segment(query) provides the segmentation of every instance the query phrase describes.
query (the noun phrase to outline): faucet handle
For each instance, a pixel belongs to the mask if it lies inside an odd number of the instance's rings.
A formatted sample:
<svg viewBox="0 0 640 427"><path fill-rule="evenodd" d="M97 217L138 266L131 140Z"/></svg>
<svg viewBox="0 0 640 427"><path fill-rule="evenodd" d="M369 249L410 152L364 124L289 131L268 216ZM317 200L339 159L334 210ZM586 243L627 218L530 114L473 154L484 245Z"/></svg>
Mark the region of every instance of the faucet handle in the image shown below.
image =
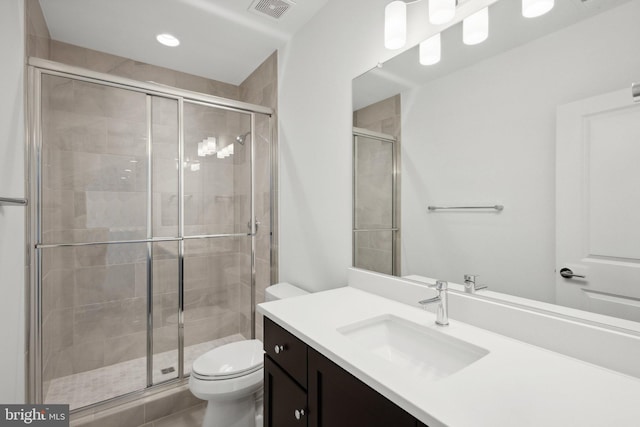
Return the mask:
<svg viewBox="0 0 640 427"><path fill-rule="evenodd" d="M439 291L446 290L448 289L448 282L444 281L437 280L435 284L428 284L427 286L431 288L434 288Z"/></svg>
<svg viewBox="0 0 640 427"><path fill-rule="evenodd" d="M471 282L475 283L479 275L464 274L464 281L467 282Z"/></svg>
<svg viewBox="0 0 640 427"><path fill-rule="evenodd" d="M476 291L488 288L488 286L486 285L477 285L477 279L480 275L473 275L465 274L464 276L464 280L465 292L474 294Z"/></svg>

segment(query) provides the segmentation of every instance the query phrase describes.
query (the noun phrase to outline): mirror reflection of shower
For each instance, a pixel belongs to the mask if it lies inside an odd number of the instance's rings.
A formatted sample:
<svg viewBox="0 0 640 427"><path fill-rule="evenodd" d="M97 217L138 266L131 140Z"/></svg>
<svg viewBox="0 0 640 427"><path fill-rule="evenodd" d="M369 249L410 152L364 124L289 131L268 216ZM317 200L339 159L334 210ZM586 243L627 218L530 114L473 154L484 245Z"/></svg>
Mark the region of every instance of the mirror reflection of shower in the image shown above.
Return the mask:
<svg viewBox="0 0 640 427"><path fill-rule="evenodd" d="M232 143L220 148L219 149L220 144L217 137L209 137L198 143L198 157L205 157L215 155L219 160L230 156L234 154L234 144ZM243 134L236 136L235 141L236 142L244 146L247 137L250 136L251 132L247 132Z"/></svg>

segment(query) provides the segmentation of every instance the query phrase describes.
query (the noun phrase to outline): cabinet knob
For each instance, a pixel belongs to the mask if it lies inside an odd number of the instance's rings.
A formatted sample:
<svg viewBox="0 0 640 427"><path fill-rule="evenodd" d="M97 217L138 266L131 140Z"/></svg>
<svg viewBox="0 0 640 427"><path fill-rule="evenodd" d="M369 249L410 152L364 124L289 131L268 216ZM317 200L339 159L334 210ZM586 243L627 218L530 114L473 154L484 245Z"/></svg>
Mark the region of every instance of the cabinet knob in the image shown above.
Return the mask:
<svg viewBox="0 0 640 427"><path fill-rule="evenodd" d="M280 345L275 345L275 353L278 354L284 351L284 346Z"/></svg>
<svg viewBox="0 0 640 427"><path fill-rule="evenodd" d="M296 419L299 420L305 415L305 413L304 409L299 409L301 410L295 410L294 414Z"/></svg>

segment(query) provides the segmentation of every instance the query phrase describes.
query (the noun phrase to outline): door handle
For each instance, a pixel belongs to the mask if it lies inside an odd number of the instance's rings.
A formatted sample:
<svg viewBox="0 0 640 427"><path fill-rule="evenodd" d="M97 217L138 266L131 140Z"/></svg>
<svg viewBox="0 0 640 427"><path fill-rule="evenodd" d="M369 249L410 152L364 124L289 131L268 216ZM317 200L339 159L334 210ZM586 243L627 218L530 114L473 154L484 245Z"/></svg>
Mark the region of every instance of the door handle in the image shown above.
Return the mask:
<svg viewBox="0 0 640 427"><path fill-rule="evenodd" d="M561 269L559 273L563 278L568 279L578 278L585 279L586 277L587 276L574 274L572 270L566 267Z"/></svg>
<svg viewBox="0 0 640 427"><path fill-rule="evenodd" d="M255 223L255 233L253 234L250 233L249 235L255 235L258 233L259 227L261 223L262 222L260 222L256 220ZM248 229L251 230L251 220L249 220L247 224Z"/></svg>
<svg viewBox="0 0 640 427"><path fill-rule="evenodd" d="M0 206L3 205L13 205L26 206L27 204L27 199L9 198L4 197L0 197Z"/></svg>

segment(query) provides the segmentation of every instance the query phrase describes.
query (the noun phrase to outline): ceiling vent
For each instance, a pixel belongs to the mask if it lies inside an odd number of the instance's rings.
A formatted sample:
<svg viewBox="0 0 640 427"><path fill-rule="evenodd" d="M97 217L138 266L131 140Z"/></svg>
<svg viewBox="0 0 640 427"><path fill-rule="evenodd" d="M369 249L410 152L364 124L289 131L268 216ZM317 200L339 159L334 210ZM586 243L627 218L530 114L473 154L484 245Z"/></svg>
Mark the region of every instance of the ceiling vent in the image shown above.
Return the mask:
<svg viewBox="0 0 640 427"><path fill-rule="evenodd" d="M255 0L249 8L250 11L263 16L268 16L274 19L280 19L291 7L295 5L295 2L291 0Z"/></svg>

